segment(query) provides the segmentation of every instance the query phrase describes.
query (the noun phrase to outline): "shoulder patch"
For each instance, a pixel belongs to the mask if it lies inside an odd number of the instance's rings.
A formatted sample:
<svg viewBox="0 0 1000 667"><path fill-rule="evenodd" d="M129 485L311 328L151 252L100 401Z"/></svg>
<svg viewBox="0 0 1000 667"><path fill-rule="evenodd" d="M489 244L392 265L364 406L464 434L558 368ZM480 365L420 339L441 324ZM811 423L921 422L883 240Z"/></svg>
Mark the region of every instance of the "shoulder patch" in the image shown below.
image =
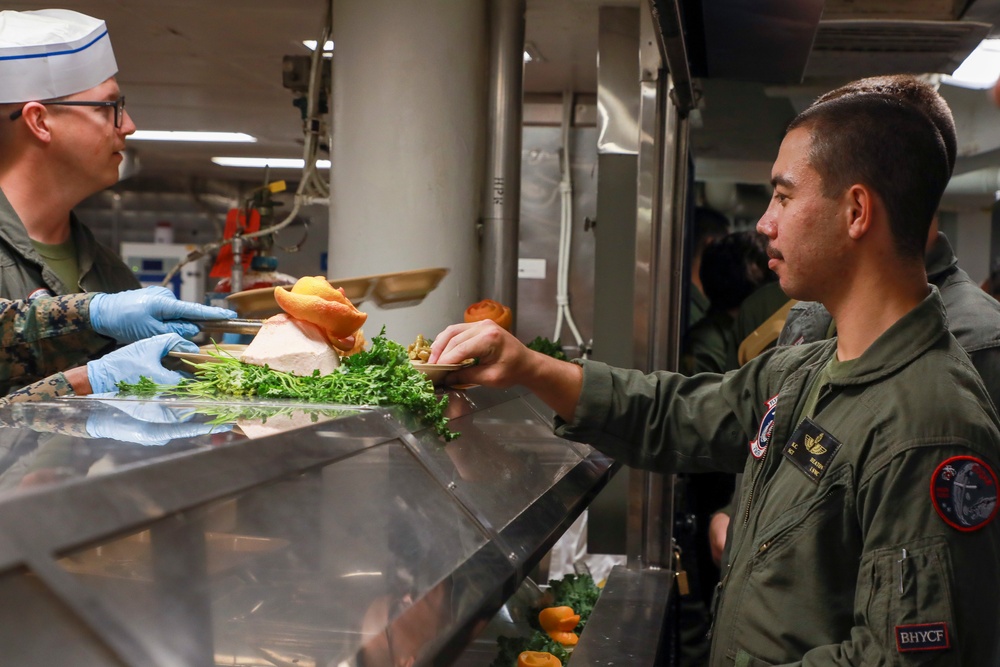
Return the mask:
<svg viewBox="0 0 1000 667"><path fill-rule="evenodd" d="M766 411L760 423L757 436L754 440L750 441L749 445L750 451L754 458L758 459L762 458L765 454L773 432L774 426L775 412L778 396L776 395L766 401L765 405Z"/></svg>
<svg viewBox="0 0 1000 667"><path fill-rule="evenodd" d="M935 509L941 518L950 526L958 530L966 532L977 530L988 524L994 517L997 511L998 481L995 471L980 458L971 456L955 456L947 459L938 465L931 478L930 487L931 499Z"/></svg>

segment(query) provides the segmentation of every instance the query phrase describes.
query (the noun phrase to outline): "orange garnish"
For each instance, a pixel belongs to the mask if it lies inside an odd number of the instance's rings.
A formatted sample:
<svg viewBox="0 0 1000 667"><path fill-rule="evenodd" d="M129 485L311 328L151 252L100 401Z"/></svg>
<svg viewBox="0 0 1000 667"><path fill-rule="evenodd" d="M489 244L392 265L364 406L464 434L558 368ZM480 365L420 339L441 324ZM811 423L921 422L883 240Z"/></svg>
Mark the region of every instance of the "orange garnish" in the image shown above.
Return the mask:
<svg viewBox="0 0 1000 667"><path fill-rule="evenodd" d="M578 635L576 633L568 631L555 631L547 633L553 640L565 646L574 646L578 643L579 639Z"/></svg>
<svg viewBox="0 0 1000 667"><path fill-rule="evenodd" d="M562 663L555 655L547 652L525 651L518 655L517 667L561 667Z"/></svg>
<svg viewBox="0 0 1000 667"><path fill-rule="evenodd" d="M468 323L485 320L492 320L505 329L509 331L513 323L512 313L510 308L495 301L490 299L485 299L469 306L464 313L464 321Z"/></svg>
<svg viewBox="0 0 1000 667"><path fill-rule="evenodd" d="M341 291L332 287L326 279L321 276L300 278L290 291L281 286L275 287L274 297L279 306L292 317L312 323L323 329L329 338L347 338L359 329L367 319L367 314L359 311Z"/></svg>
<svg viewBox="0 0 1000 667"><path fill-rule="evenodd" d="M580 616L576 614L572 608L568 606L561 606L557 607L549 607L541 610L538 617L541 628L548 633L560 631L565 632L574 630L580 619Z"/></svg>

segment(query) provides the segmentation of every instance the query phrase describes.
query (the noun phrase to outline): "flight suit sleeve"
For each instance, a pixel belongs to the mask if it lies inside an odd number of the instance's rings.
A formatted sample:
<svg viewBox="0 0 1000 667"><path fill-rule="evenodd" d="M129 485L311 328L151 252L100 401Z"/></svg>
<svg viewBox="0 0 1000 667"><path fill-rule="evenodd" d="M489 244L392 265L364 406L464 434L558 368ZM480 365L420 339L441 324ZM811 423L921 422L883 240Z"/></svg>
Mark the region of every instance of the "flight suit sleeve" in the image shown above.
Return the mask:
<svg viewBox="0 0 1000 667"><path fill-rule="evenodd" d="M556 435L590 444L627 465L659 472L687 471L692 472L709 471L742 472L747 458L749 434L757 429L764 400L757 400L758 384L764 381L761 364L753 363L725 375L705 373L690 377L668 372L642 373L634 370L616 369L599 362L579 361L584 370L582 392L571 423L556 419Z"/></svg>
<svg viewBox="0 0 1000 667"><path fill-rule="evenodd" d="M89 306L94 294L74 294L55 297L44 297L29 301L0 300L0 386L5 394L13 388L41 379L97 357L114 346L114 341L89 329Z"/></svg>
<svg viewBox="0 0 1000 667"><path fill-rule="evenodd" d="M996 509L996 461L990 461L967 448L957 445L912 448L897 454L863 480L858 492L856 508L863 531L864 551L860 564L855 605L856 624L847 643L814 648L803 655L803 666L872 664L938 666L1000 664L1000 643L996 631L996 620L1000 615L1000 579L995 575L1000 556L1000 527L994 517Z"/></svg>

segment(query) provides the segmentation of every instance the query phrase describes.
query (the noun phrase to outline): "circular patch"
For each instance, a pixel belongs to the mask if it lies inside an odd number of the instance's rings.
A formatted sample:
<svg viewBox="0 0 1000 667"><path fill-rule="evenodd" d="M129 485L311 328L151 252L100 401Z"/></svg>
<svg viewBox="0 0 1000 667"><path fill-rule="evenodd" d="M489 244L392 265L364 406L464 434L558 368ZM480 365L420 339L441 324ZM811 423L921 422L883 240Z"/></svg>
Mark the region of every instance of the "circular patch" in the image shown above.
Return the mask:
<svg viewBox="0 0 1000 667"><path fill-rule="evenodd" d="M764 403L767 410L761 421L758 431L757 437L749 443L751 453L755 459L759 459L763 457L769 444L774 428L775 412L778 396L776 395Z"/></svg>
<svg viewBox="0 0 1000 667"><path fill-rule="evenodd" d="M997 476L990 466L980 459L972 456L955 456L943 461L937 468L931 478L930 490L932 502L937 512L947 524L960 531L973 531L983 527L992 520L997 511L998 483Z"/></svg>

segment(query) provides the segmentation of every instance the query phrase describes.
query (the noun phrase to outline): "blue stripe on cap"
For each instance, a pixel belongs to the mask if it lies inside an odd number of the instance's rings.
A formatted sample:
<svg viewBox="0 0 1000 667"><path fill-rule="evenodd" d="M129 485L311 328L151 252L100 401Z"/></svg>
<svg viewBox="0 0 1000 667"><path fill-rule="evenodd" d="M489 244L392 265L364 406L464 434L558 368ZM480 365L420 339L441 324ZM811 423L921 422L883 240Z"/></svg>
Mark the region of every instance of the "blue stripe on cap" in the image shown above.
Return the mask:
<svg viewBox="0 0 1000 667"><path fill-rule="evenodd" d="M98 35L94 40L78 48L69 50L55 52L36 54L29 54L13 56L0 56L0 61L28 59L43 58L62 55L67 55L80 52L90 47L108 34L106 29L102 34Z"/></svg>

